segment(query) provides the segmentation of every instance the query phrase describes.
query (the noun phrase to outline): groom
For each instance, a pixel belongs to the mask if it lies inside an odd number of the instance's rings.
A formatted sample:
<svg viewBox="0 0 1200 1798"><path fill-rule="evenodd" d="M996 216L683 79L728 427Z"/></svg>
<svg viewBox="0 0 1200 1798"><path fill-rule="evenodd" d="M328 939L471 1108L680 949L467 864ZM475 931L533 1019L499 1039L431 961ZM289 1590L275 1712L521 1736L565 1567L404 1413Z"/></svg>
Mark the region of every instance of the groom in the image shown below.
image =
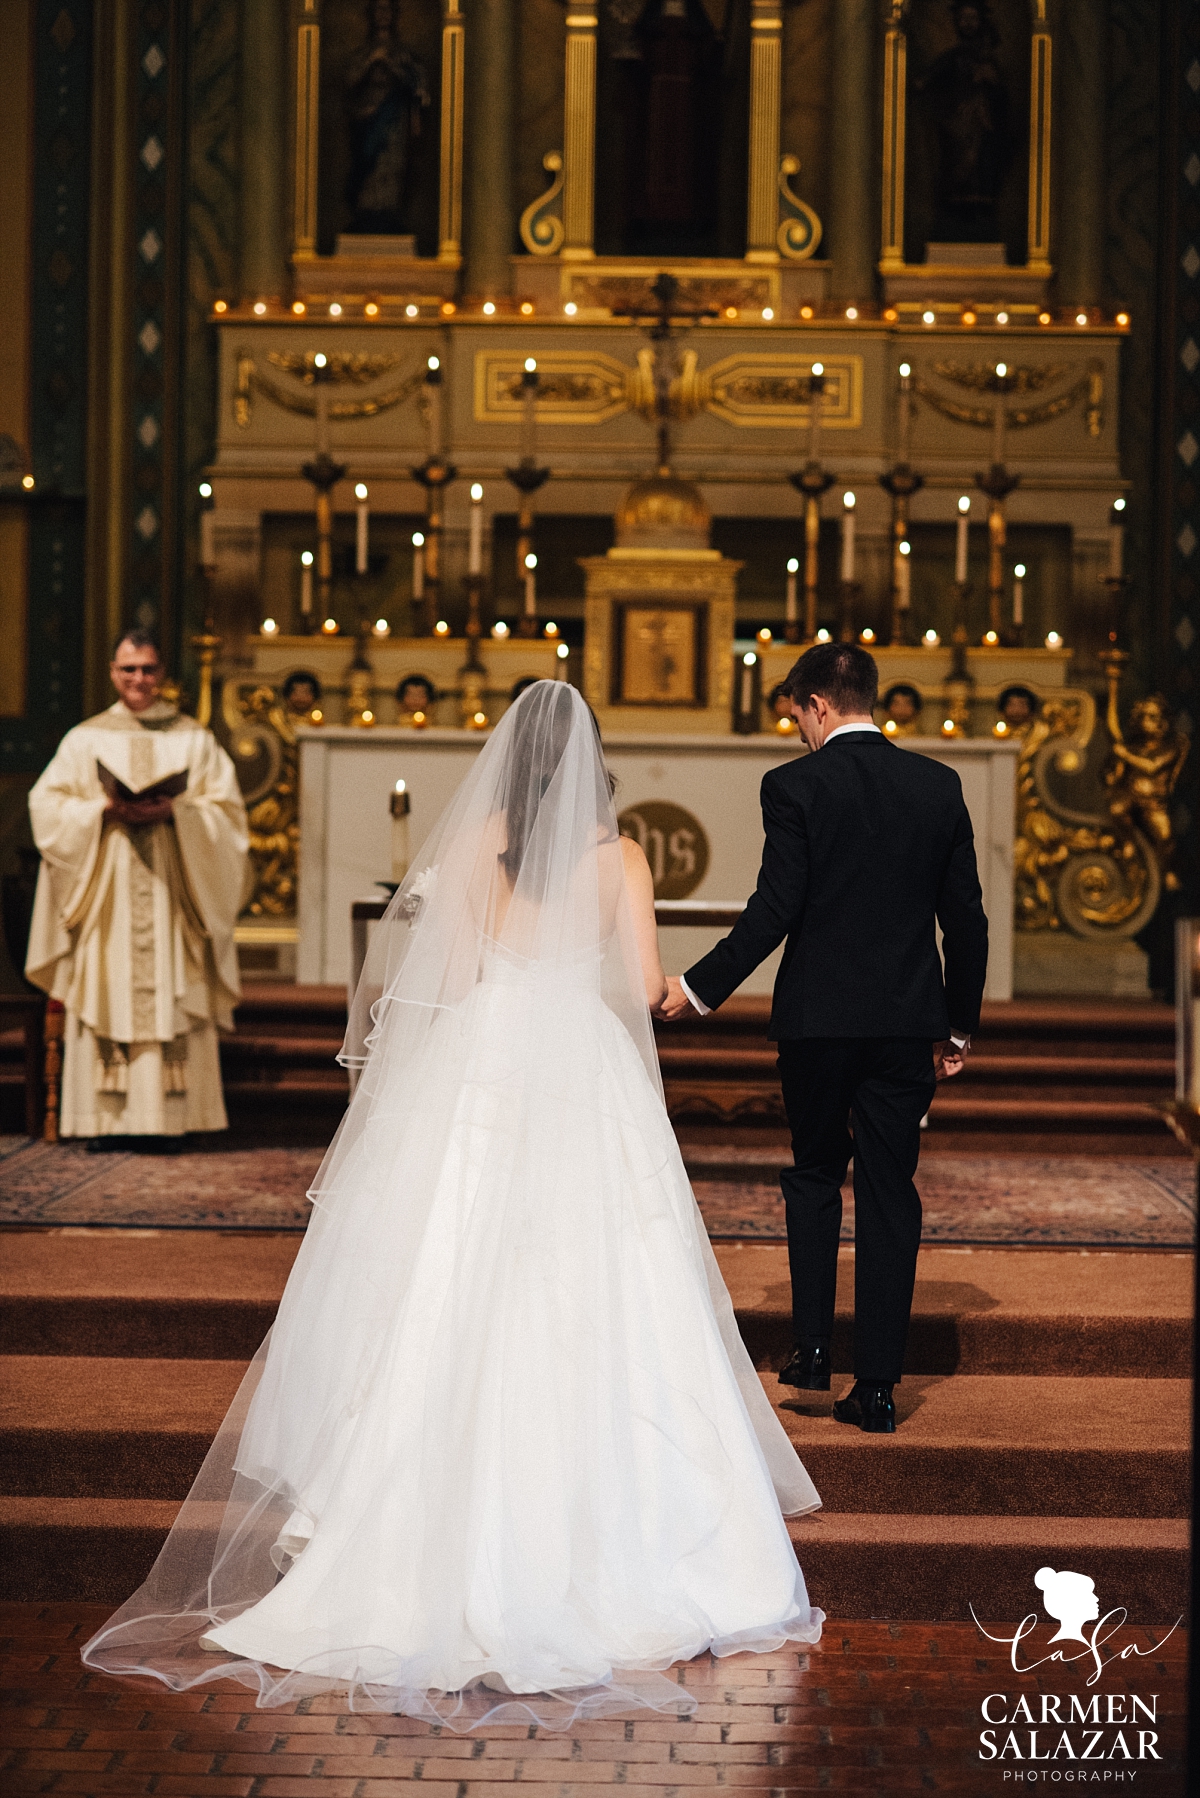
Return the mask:
<svg viewBox="0 0 1200 1798"><path fill-rule="evenodd" d="M876 1434L895 1431L893 1386L901 1378L921 1229L921 1204L914 1184L921 1125L939 1079L960 1072L978 1021L987 965L987 932L969 818L957 774L941 764L891 744L872 721L879 680L872 656L853 644L812 647L794 666L784 684L810 754L769 771L760 788L766 842L756 890L731 933L681 978L672 978L659 1016L714 1011L785 938L770 1020L792 1140L794 1167L783 1170L793 1307L794 1352L779 1379L805 1390L828 1390L843 1180L853 1151L856 1222L854 1388L833 1406L836 1419ZM934 923L943 931L940 961Z"/></svg>

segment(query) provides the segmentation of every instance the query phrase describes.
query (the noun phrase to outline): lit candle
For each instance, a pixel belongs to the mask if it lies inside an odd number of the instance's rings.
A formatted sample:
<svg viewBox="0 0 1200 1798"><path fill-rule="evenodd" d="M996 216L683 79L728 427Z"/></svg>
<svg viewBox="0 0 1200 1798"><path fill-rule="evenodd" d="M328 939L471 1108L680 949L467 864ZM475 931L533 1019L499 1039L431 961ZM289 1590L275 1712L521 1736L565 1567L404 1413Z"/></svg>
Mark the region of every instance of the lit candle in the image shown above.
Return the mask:
<svg viewBox="0 0 1200 1798"><path fill-rule="evenodd" d="M536 404L539 382L536 360L530 357L525 360L521 390L522 408L520 442L520 459L533 465L536 458Z"/></svg>
<svg viewBox="0 0 1200 1798"><path fill-rule="evenodd" d="M1014 575L1012 601L1012 615L1014 626L1023 626L1024 620L1023 586L1026 569L1025 564L1017 563L1014 568Z"/></svg>
<svg viewBox="0 0 1200 1798"><path fill-rule="evenodd" d="M843 494L841 558L841 580L848 584L853 582L855 577L855 514L856 496L851 490Z"/></svg>
<svg viewBox="0 0 1200 1798"><path fill-rule="evenodd" d="M1123 525L1122 516L1125 506L1124 498L1119 498L1112 507L1109 524L1109 556L1108 579L1119 580L1123 578Z"/></svg>
<svg viewBox="0 0 1200 1798"><path fill-rule="evenodd" d="M968 535L971 501L969 495L963 495L958 502L958 512L956 541L955 582L960 585L966 585L968 569Z"/></svg>
<svg viewBox="0 0 1200 1798"><path fill-rule="evenodd" d="M910 459L910 449L912 420L911 365L907 362L903 362L899 366L900 392L900 464L907 467Z"/></svg>
<svg viewBox="0 0 1200 1798"><path fill-rule="evenodd" d="M993 465L1002 466L1004 462L1006 416L1007 366L1006 362L998 362L996 366L997 385L995 410L993 421L993 448L992 459Z"/></svg>
<svg viewBox="0 0 1200 1798"><path fill-rule="evenodd" d="M314 379L316 387L316 447L318 457L327 456L329 452L329 408L327 378L327 359L324 353L318 351L314 358Z"/></svg>
<svg viewBox="0 0 1200 1798"><path fill-rule="evenodd" d="M410 797L404 779L397 779L390 799L390 808L392 820L391 839L391 878L398 883L402 882L408 870L410 858L409 820L410 814Z"/></svg>
<svg viewBox="0 0 1200 1798"><path fill-rule="evenodd" d="M823 362L816 361L812 365L810 383L810 421L809 460L814 463L818 461L819 437L825 380Z"/></svg>
<svg viewBox="0 0 1200 1798"><path fill-rule="evenodd" d="M797 558L790 558L787 563L787 574L785 616L788 624L797 624L799 619L798 598L798 581L799 563Z"/></svg>
<svg viewBox="0 0 1200 1798"><path fill-rule="evenodd" d="M469 524L469 538L468 571L469 575L476 576L482 573L482 529L483 525L482 510L483 490L482 485L475 483L470 490L471 506Z"/></svg>
<svg viewBox="0 0 1200 1798"><path fill-rule="evenodd" d="M362 482L355 485L356 509L356 573L363 576L368 572L369 524L368 487Z"/></svg>
<svg viewBox="0 0 1200 1798"><path fill-rule="evenodd" d="M537 555L531 552L525 558L524 593L524 613L527 618L536 618L537 609L536 600L536 579Z"/></svg>
<svg viewBox="0 0 1200 1798"><path fill-rule="evenodd" d="M211 567L215 565L215 516L212 498L212 485L206 481L200 484L199 491L202 504L199 523L200 545L200 561L202 566Z"/></svg>
<svg viewBox="0 0 1200 1798"><path fill-rule="evenodd" d="M910 563L911 547L907 540L902 540L897 547L897 609L905 612L911 607L911 567Z"/></svg>
<svg viewBox="0 0 1200 1798"><path fill-rule="evenodd" d="M425 575L424 535L417 531L412 538L414 552L413 559L412 590L413 601L418 602L424 599Z"/></svg>
<svg viewBox="0 0 1200 1798"><path fill-rule="evenodd" d="M742 659L739 711L744 716L750 715L753 710L754 670L758 659L754 652L747 652Z"/></svg>
<svg viewBox="0 0 1200 1798"><path fill-rule="evenodd" d="M427 360L427 372L425 377L427 399L428 460L435 461L439 458L442 436L442 377L439 357L431 356Z"/></svg>
<svg viewBox="0 0 1200 1798"><path fill-rule="evenodd" d="M300 611L303 616L309 616L313 608L313 569L314 557L312 551L304 550L301 555Z"/></svg>

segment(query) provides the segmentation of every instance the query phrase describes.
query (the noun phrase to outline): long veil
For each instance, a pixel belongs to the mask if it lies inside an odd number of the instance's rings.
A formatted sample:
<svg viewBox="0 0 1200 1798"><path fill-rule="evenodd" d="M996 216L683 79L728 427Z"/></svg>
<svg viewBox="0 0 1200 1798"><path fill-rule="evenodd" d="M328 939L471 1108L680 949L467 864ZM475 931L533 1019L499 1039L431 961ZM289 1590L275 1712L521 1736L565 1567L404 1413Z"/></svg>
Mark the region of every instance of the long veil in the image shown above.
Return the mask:
<svg viewBox="0 0 1200 1798"><path fill-rule="evenodd" d="M146 1582L84 1648L85 1663L111 1673L151 1675L177 1690L227 1676L257 1689L262 1706L338 1689L353 1709L403 1711L463 1729L488 1719L565 1725L577 1716L692 1705L661 1667L633 1645L599 1678L581 1653L579 1678L566 1680L554 1651L573 1627L548 1542L522 1538L535 1527L527 1495L563 1481L580 1425L566 1394L598 1408L597 1449L605 1443L604 1394L624 1390L639 1370L619 1327L575 1345L576 1318L557 1313L556 1270L566 1260L613 1284L614 1230L645 1230L627 1211L638 1182L686 1192L686 1211L675 1201L676 1261L707 1289L759 1457L785 1512L810 1509L820 1502L771 1410L744 1348L666 1119L611 792L592 713L567 683L538 682L502 718L377 925L350 1012L341 1060L358 1071L353 1098L310 1191L315 1208L281 1306ZM516 1698L489 1680L486 1656L472 1681L449 1651L399 1661L363 1623L350 1673L314 1624L311 1651L289 1669L211 1641L295 1570L308 1578L318 1564L326 1506L346 1487L364 1493L362 1531L394 1516L394 1586L420 1618L478 1609L477 1589L456 1590L458 1550L503 1514L520 1580L494 1575L496 1610L479 1631L545 1645ZM611 1119L597 1102L603 1064L623 1068L619 1106L652 1125L615 1157ZM620 1532L637 1528L634 1515L589 1518L593 1560L620 1562ZM820 1634L804 1593L796 1627L776 1630L769 1644ZM690 1650L720 1649L712 1623L698 1616ZM696 1419L708 1456L723 1459L710 1427ZM690 1554L685 1505L674 1555ZM614 1437L598 1467L631 1451ZM313 1610L343 1602L335 1583ZM535 1217L529 1195L554 1196ZM376 1566L372 1580L387 1589L388 1567Z"/></svg>

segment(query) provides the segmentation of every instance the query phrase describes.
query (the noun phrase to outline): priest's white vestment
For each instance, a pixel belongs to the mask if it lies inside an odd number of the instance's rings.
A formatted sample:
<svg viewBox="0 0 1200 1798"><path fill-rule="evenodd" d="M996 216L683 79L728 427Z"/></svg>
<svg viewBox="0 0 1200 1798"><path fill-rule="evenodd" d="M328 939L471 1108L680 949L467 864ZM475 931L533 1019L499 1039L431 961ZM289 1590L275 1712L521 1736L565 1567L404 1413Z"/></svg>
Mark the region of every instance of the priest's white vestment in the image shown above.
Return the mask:
<svg viewBox="0 0 1200 1798"><path fill-rule="evenodd" d="M231 1028L240 985L233 931L245 895L248 872L248 825L232 762L209 731L160 700L138 714L120 702L69 731L29 796L33 835L42 856L26 966L27 977L66 1007L66 1022L59 1127L62 1136L170 1135L227 1128L219 1068L217 1031ZM98 761L135 792L186 770L187 790L173 802L173 821L132 827L104 815L108 799L97 772Z"/></svg>

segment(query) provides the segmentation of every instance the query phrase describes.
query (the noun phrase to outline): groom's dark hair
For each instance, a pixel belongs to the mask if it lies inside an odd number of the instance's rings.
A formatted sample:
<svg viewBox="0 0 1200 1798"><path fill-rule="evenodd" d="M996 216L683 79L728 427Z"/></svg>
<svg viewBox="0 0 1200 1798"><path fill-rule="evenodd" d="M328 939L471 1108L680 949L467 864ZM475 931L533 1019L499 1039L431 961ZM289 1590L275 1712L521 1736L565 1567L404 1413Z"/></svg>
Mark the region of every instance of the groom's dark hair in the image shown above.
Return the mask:
<svg viewBox="0 0 1200 1798"><path fill-rule="evenodd" d="M807 711L814 695L819 695L836 711L842 714L870 714L878 701L878 669L873 657L865 650L854 644L831 643L816 645L805 653L791 669L783 685L794 702Z"/></svg>

